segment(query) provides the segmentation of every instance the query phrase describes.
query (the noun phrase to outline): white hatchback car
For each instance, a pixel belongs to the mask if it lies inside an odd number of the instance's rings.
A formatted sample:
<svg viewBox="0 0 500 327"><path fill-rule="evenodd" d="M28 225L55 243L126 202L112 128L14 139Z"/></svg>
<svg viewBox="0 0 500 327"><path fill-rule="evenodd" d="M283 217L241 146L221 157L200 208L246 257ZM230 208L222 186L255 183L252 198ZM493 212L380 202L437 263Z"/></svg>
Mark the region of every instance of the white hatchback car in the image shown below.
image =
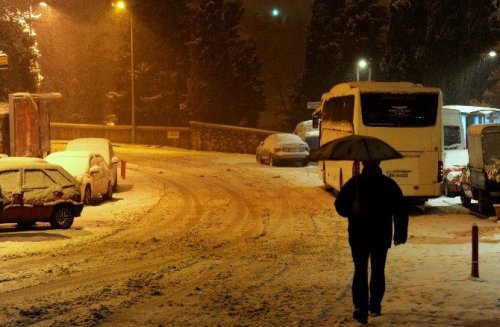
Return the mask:
<svg viewBox="0 0 500 327"><path fill-rule="evenodd" d="M83 201L86 205L94 203L98 199L108 200L112 198L113 192L113 178L107 164L104 159L100 154L89 151L62 151L52 153L44 159L50 163L56 164L62 167L72 175L81 184L81 194Z"/></svg>
<svg viewBox="0 0 500 327"><path fill-rule="evenodd" d="M66 150L89 151L100 154L104 159L109 167L110 172L111 171L113 179L113 191L117 191L118 185L117 183L118 181L117 169L119 161L119 158L115 156L112 144L109 139L103 138L80 138L69 141L66 147Z"/></svg>

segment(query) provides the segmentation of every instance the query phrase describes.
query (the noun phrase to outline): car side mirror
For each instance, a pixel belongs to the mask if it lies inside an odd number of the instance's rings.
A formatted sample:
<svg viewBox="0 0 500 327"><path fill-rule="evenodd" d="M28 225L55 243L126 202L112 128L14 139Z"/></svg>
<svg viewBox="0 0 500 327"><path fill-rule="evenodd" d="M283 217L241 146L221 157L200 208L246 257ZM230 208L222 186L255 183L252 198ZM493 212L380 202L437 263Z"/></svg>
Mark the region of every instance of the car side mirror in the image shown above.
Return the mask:
<svg viewBox="0 0 500 327"><path fill-rule="evenodd" d="M118 164L120 160L119 159L119 158L115 156L113 157L112 158L111 163L114 164Z"/></svg>
<svg viewBox="0 0 500 327"><path fill-rule="evenodd" d="M91 174L100 172L100 167L97 165L95 165L91 167L89 172L91 173Z"/></svg>
<svg viewBox="0 0 500 327"><path fill-rule="evenodd" d="M319 117L317 116L313 116L312 121L312 125L314 129L317 129L319 126Z"/></svg>

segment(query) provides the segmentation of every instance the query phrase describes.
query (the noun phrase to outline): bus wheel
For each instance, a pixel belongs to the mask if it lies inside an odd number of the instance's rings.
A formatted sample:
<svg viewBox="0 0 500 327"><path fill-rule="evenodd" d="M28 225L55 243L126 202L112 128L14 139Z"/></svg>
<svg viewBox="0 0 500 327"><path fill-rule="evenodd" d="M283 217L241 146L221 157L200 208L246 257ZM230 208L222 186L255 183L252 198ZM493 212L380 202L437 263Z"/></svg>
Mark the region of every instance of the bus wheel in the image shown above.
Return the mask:
<svg viewBox="0 0 500 327"><path fill-rule="evenodd" d="M478 206L478 211L482 214L488 214L492 211L493 207L491 199L487 193L486 191L482 190L479 191Z"/></svg>
<svg viewBox="0 0 500 327"><path fill-rule="evenodd" d="M462 206L469 208L471 204L471 199L466 195L462 189L460 189L460 198Z"/></svg>
<svg viewBox="0 0 500 327"><path fill-rule="evenodd" d="M446 197L450 197L449 188L448 189L448 184L445 179L443 182L443 195Z"/></svg>

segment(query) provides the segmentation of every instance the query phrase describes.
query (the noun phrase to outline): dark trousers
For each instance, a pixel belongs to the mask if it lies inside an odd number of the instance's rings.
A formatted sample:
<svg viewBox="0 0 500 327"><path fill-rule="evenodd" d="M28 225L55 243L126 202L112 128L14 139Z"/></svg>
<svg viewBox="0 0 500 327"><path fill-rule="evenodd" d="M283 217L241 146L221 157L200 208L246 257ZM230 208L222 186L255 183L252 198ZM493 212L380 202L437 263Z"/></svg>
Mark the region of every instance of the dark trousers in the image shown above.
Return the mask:
<svg viewBox="0 0 500 327"><path fill-rule="evenodd" d="M352 294L354 307L365 313L368 309L372 311L381 311L381 304L385 290L385 266L388 249L383 247L381 248L375 249L351 248L352 255L355 268L352 286ZM371 275L368 290L368 264L369 258L371 263Z"/></svg>

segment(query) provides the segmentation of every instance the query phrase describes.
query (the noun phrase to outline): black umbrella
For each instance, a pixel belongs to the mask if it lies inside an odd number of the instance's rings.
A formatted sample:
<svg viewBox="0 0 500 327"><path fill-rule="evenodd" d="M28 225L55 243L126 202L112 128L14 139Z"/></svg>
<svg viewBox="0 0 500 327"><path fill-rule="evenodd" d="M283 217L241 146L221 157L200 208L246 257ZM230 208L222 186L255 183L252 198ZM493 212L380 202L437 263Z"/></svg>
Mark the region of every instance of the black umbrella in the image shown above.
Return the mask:
<svg viewBox="0 0 500 327"><path fill-rule="evenodd" d="M309 161L330 160L341 160L364 161L373 162L394 159L398 159L403 157L400 153L391 146L378 138L360 135L350 135L345 137L339 138L329 142L323 145L319 148L311 151L308 159Z"/></svg>

